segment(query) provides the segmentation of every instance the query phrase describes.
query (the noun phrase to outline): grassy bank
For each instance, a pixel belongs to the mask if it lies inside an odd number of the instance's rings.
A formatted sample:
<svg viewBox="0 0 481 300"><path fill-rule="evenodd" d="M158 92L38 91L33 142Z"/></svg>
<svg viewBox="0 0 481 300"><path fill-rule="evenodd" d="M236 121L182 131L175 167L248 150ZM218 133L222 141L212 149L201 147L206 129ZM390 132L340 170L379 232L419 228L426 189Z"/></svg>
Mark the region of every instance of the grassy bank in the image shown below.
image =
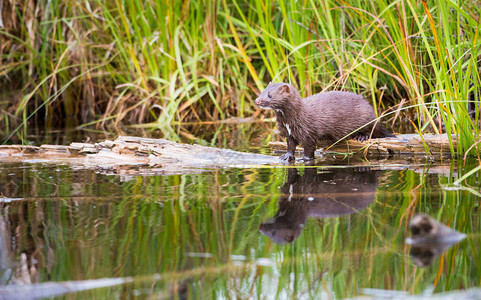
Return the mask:
<svg viewBox="0 0 481 300"><path fill-rule="evenodd" d="M298 86L304 96L323 90L344 89L362 93L372 102L379 115L390 107L392 112L401 109L401 114L393 113L384 118L389 124L407 122L411 131L456 133L458 137L457 150L462 154L478 141L479 101L481 87L480 9L476 1L388 1L280 0L158 1L120 0L108 2L100 1L50 1L40 0L36 2L17 2L13 8L8 0L2 10L0 84L0 121L5 132L10 132L22 124L38 124L47 128L90 124L100 128L114 126L149 123L161 127L177 123L225 119L234 116L250 116L257 111L252 100L268 81L286 81Z"/></svg>

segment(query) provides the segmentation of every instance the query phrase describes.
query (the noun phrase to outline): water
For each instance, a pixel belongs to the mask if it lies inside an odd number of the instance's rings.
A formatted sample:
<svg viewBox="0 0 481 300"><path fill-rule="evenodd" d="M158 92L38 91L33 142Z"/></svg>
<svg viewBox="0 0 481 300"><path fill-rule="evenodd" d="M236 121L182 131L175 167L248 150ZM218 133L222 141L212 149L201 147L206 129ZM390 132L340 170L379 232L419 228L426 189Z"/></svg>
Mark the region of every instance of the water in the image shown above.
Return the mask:
<svg viewBox="0 0 481 300"><path fill-rule="evenodd" d="M351 166L344 160L335 166L289 168L283 167L252 169L214 169L195 174L125 177L101 174L93 170L73 169L68 166L45 164L0 164L0 284L13 289L0 289L0 298L25 297L35 295L40 297L59 296L68 291L67 298L117 298L121 297L188 298L259 298L263 299L320 298L348 298L364 296L404 297L408 295L428 296L479 287L481 280L479 189L478 172L457 186L453 182L476 166L476 162L450 162L407 166L377 165L370 167ZM467 234L467 238L445 252L420 257L430 263L425 267L419 267L409 245L405 243L409 221L418 211L427 214L455 229ZM73 281L68 285L38 285L31 291L20 283L55 283Z"/></svg>

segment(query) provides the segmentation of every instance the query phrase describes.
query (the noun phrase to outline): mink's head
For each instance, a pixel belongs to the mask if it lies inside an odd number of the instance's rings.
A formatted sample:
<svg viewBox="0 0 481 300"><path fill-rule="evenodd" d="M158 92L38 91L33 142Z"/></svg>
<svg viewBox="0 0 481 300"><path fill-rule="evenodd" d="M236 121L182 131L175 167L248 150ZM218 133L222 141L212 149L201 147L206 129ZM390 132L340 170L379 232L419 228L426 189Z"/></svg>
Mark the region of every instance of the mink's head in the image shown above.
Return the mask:
<svg viewBox="0 0 481 300"><path fill-rule="evenodd" d="M296 99L301 99L296 89L292 85L284 83L270 83L265 89L259 96L255 101L255 102L260 108L267 109L281 110L286 109L290 106L292 101L296 101Z"/></svg>

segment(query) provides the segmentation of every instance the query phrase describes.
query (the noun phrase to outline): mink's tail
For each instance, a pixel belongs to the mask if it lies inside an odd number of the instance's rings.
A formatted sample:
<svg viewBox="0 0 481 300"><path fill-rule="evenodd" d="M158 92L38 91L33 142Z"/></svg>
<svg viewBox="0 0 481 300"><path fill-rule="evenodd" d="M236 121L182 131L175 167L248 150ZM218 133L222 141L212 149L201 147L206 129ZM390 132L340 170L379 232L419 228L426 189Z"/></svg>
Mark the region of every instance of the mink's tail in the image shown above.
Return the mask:
<svg viewBox="0 0 481 300"><path fill-rule="evenodd" d="M373 138L378 138L393 137L397 137L392 133L390 132L381 125L379 124L377 124L373 132L372 137Z"/></svg>

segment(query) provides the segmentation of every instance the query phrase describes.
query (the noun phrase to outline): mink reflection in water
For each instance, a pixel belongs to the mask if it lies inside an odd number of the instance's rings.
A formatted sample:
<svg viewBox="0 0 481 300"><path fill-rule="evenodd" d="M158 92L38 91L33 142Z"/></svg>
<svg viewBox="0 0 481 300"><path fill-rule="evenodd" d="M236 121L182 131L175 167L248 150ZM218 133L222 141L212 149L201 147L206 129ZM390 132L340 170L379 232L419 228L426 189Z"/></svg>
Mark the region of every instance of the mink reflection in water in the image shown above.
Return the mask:
<svg viewBox="0 0 481 300"><path fill-rule="evenodd" d="M297 239L303 229L308 217L321 218L335 217L355 213L364 209L375 199L375 195L378 185L378 177L381 171L373 171L367 168L323 170L319 172L316 168L306 168L301 176L296 168L290 168L288 172L288 180L281 188L281 195L278 205L278 210L275 216L260 225L260 231L276 243L290 243Z"/></svg>

